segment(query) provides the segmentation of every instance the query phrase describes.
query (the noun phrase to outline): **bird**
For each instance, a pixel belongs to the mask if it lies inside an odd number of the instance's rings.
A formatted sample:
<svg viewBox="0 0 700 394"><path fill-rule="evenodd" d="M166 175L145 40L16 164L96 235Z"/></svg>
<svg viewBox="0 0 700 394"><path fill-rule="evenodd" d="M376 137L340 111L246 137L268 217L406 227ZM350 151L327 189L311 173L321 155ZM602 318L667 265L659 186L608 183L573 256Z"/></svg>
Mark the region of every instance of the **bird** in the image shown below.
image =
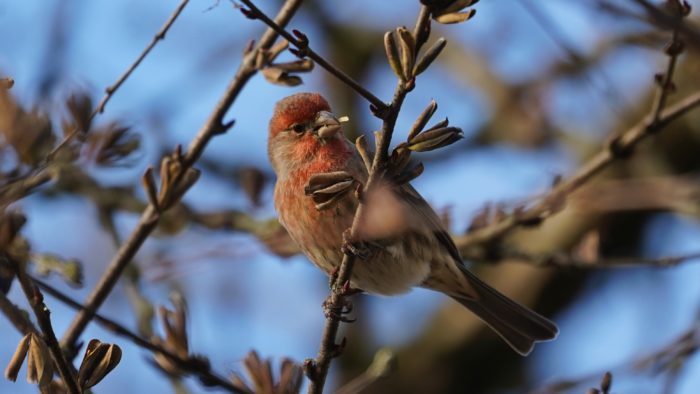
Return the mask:
<svg viewBox="0 0 700 394"><path fill-rule="evenodd" d="M530 354L536 342L552 340L558 335L558 328L553 322L504 295L484 282L468 270L453 240L432 208L410 184L395 185L386 182L377 187L378 191L363 198L366 207L360 239L369 246L370 254L355 262L349 283L350 288L373 294L389 296L405 293L414 287L421 287L444 293L470 310L498 334L513 350L522 355ZM343 135L341 123L333 113L327 100L320 93L298 93L282 99L276 103L269 125L268 142L268 156L276 177L273 201L281 224L308 259L330 277L336 273L343 258L344 232L351 227L359 202L355 193L346 193L327 209L319 210L313 200L305 194L305 187L313 175L344 171L363 184L368 180L368 171L354 145Z"/></svg>

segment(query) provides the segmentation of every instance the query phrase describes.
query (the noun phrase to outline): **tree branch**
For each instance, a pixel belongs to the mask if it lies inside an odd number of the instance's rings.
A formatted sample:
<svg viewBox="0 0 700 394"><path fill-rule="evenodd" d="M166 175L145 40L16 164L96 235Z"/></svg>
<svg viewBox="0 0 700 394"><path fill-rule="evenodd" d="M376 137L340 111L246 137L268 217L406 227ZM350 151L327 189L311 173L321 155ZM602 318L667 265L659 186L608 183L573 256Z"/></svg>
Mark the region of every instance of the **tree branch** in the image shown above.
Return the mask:
<svg viewBox="0 0 700 394"><path fill-rule="evenodd" d="M76 127L70 131L66 137L55 147L49 152L43 162L37 166L34 170L0 189L0 206L7 204L23 197L32 192L38 187L52 180L54 177L53 171L49 170L50 164L59 152L63 149L81 132L87 132ZM151 42L141 53L138 57L117 80L117 81L105 89L105 94L96 108L92 111L85 124L89 124L97 115L102 113L107 103L115 93L147 56L159 41L163 40L167 32L184 9L189 0L182 0L181 2L153 38Z"/></svg>
<svg viewBox="0 0 700 394"><path fill-rule="evenodd" d="M266 15L249 0L240 0L250 9L243 11L246 16L255 19L259 19L298 49L300 57L308 57L331 74L361 95L375 107L374 113L380 113L386 109L387 105L368 90L337 67L311 49L308 40L305 35L295 30L296 37L271 19Z"/></svg>
<svg viewBox="0 0 700 394"><path fill-rule="evenodd" d="M190 0L182 0L180 3L148 44L133 63L132 63L114 83L105 89L105 94L97 106L88 118L88 124L99 114L103 113L106 105L114 94L136 69L156 45L160 41L164 39L167 32L184 9ZM88 131L75 128L47 155L46 163L50 162L60 150L76 137L79 133Z"/></svg>
<svg viewBox="0 0 700 394"><path fill-rule="evenodd" d="M62 343L65 348L75 355L75 344L90 320L90 314L95 312L107 297L117 282L123 271L150 234L156 228L160 215L157 209L151 204L144 210L136 227L109 264L104 273L84 304L86 309L81 311L73 321L63 337ZM232 126L232 122L224 123L223 118L247 82L257 71L254 63L257 51L270 48L278 34L269 28L263 35L255 50L251 51L245 55L235 75L226 89L222 97L205 123L191 142L183 159L181 171L175 177L173 184L178 185L184 173L191 168L202 153L210 140L215 136L224 132ZM276 19L278 24L283 26L287 24L300 5L303 0L286 0L280 10Z"/></svg>
<svg viewBox="0 0 700 394"><path fill-rule="evenodd" d="M556 185L532 207L506 217L499 221L470 233L456 239L458 247L465 249L499 239L515 228L521 225L536 225L558 212L565 198L618 159L626 159L632 155L636 145L648 137L659 132L674 120L700 104L700 92L696 92L670 108L665 108L668 95L674 92L673 76L678 57L683 51L683 43L679 37L679 26L674 26L672 38L664 50L669 59L665 73L657 75L658 92L653 102L648 115L635 126L623 133L613 137L606 145L604 149L587 162L572 176ZM681 22L686 15L682 6L678 4L677 15L673 16ZM643 0L637 1L644 4Z"/></svg>
<svg viewBox="0 0 700 394"><path fill-rule="evenodd" d="M217 386L233 393L242 392L229 381L213 372L209 368L208 364L206 365L196 358L183 358L169 350L144 338L113 320L98 313L88 311L86 307L47 283L37 278L32 278L33 281L46 292L68 306L79 311L84 311L87 313L106 329L119 336L126 338L136 345L152 352L162 354L168 358L181 369L197 376L207 386Z"/></svg>
<svg viewBox="0 0 700 394"><path fill-rule="evenodd" d="M518 226L538 223L551 216L558 211L552 209L552 202L577 190L592 178L617 160L626 158L628 154L632 152L635 146L646 138L663 129L674 120L700 105L700 92L696 92L669 108L662 110L657 121L651 123L646 119L614 138L608 146L586 162L574 175L556 185L531 208L508 216L499 221L482 228L456 238L455 241L460 250L465 250L471 247L482 245L502 237Z"/></svg>
<svg viewBox="0 0 700 394"><path fill-rule="evenodd" d="M8 258L8 259L15 270L16 276L29 303L35 315L44 340L50 351L52 358L67 389L72 394L81 394L81 390L72 367L62 351L53 329L50 317L50 311L43 302L43 295L40 291L28 276L22 264L14 259Z"/></svg>
<svg viewBox="0 0 700 394"><path fill-rule="evenodd" d="M358 257L351 252L351 248L343 247L344 256L334 282L331 293L325 304L329 311L326 315L326 320L318 354L314 360L307 360L305 366L310 382L307 393L314 394L322 394L325 382L332 359L338 355L340 346L336 344L336 339L341 320L341 316L346 305L346 299L354 263ZM386 109L382 125L381 132L377 134L376 146L377 150L369 170L368 179L364 188L364 193L371 192L382 180L388 164L388 152L397 118L406 95L412 89L413 81L398 81L391 104ZM349 243L359 240L358 228L365 211L365 203L360 199L349 233ZM431 14L423 6L416 25L428 23ZM416 42L417 48L425 42ZM427 35L422 39L427 40Z"/></svg>
<svg viewBox="0 0 700 394"><path fill-rule="evenodd" d="M17 330L19 332L24 335L30 333L34 333L38 334L39 332L32 322L27 317L23 310L19 308L10 301L4 293L0 291L0 311L4 314Z"/></svg>

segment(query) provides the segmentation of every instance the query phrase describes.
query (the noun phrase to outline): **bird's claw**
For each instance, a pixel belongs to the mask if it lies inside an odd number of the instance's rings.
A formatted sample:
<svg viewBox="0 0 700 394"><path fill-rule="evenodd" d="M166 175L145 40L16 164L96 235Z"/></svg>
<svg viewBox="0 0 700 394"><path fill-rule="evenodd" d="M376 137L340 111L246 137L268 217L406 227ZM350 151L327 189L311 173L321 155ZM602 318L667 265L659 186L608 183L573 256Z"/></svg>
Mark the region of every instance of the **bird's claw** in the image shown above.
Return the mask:
<svg viewBox="0 0 700 394"><path fill-rule="evenodd" d="M343 242L341 248L342 252L347 255L355 256L363 260L368 260L372 255L371 251L367 245L363 242L354 241L350 233L349 229L343 232Z"/></svg>
<svg viewBox="0 0 700 394"><path fill-rule="evenodd" d="M329 273L329 290L333 290L337 281L339 272L339 267L334 267Z"/></svg>
<svg viewBox="0 0 700 394"><path fill-rule="evenodd" d="M344 299L341 304L337 306L333 304L332 295L323 302L323 306L324 316L328 319L332 319L337 320L344 323L353 323L356 319L349 318L344 316L352 312L353 306L350 300Z"/></svg>

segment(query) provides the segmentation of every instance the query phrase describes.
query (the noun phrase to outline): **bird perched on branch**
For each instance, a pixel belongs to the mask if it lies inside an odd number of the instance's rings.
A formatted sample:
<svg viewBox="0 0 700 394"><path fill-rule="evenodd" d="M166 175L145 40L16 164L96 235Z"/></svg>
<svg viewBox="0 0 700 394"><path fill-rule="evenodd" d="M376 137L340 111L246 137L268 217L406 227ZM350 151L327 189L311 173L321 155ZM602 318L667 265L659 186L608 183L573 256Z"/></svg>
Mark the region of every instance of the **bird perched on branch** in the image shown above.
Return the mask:
<svg viewBox="0 0 700 394"><path fill-rule="evenodd" d="M393 184L388 180L363 196L366 206L358 230L358 239L368 246L370 253L355 262L350 283L351 288L382 295L394 295L404 293L417 286L441 292L451 297L473 312L500 335L517 352L525 356L531 351L535 342L554 339L558 331L554 323L498 292L467 270L455 245L436 214L425 200L409 184ZM300 93L284 98L276 104L269 126L268 155L277 177L274 193L274 203L282 224L307 257L328 275L334 275L343 258L344 232L352 226L358 202L354 193L335 193L340 196L322 209L308 194L308 185L313 175L344 171L363 185L369 176L363 161L353 145L342 135L340 122L332 113L328 102L318 93Z"/></svg>

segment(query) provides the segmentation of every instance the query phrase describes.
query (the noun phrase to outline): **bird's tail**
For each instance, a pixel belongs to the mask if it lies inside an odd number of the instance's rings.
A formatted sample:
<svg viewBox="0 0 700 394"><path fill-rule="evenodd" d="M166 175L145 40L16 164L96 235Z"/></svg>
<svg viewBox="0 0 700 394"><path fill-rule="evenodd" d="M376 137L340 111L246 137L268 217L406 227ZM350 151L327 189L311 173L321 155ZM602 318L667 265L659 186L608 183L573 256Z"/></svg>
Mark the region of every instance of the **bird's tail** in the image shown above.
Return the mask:
<svg viewBox="0 0 700 394"><path fill-rule="evenodd" d="M558 333L558 329L556 325L546 318L510 299L482 281L460 264L458 264L468 283L469 291L461 292L445 292L473 312L500 336L517 352L522 355L526 355L530 353L535 343L554 339Z"/></svg>

